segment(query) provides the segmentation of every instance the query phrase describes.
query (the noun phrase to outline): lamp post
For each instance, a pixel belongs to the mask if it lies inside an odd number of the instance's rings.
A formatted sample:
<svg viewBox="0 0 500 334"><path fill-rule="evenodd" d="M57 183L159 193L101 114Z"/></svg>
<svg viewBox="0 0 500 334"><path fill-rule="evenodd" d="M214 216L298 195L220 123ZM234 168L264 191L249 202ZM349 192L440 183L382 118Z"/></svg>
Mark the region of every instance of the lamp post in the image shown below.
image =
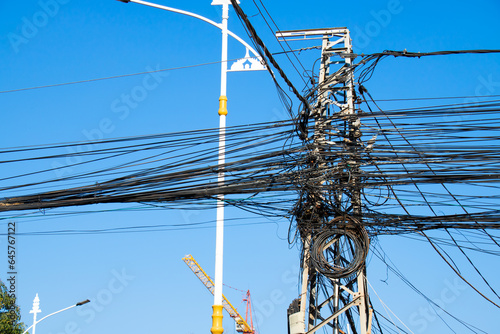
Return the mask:
<svg viewBox="0 0 500 334"><path fill-rule="evenodd" d="M24 334L28 332L32 327L33 329L32 334L35 334L36 329L36 325L45 319L51 316L64 311L70 309L74 307L79 306L86 304L90 302L88 299L84 301L80 302L77 303L73 305L52 313L44 317L37 321L36 319L37 317L37 313L40 313L41 311L39 307L40 301L37 293L35 297L33 303L33 307L31 311L30 309L30 313L33 313L33 325L26 329L22 334Z"/></svg>
<svg viewBox="0 0 500 334"><path fill-rule="evenodd" d="M222 299L223 265L223 245L224 223L224 194L218 194L217 198L216 215L216 239L215 262L214 291L214 298L211 333L214 334L223 334L223 310ZM220 189L224 183L225 175L223 170L225 162L225 133L227 109L227 98L226 94L227 86L227 56L228 6L228 0L223 0L219 3L223 5L222 16L222 43L221 66L221 81L219 103L219 141L218 164L219 168L218 173L218 188ZM218 0L214 0L213 4Z"/></svg>
<svg viewBox="0 0 500 334"><path fill-rule="evenodd" d="M126 3L131 2L193 17L201 20L222 30L221 78L218 115L219 115L219 134L218 167L218 176L217 180L219 188L224 186L225 142L225 135L227 108L227 71L246 71L263 70L267 69L261 63L261 58L255 50L247 43L237 35L228 30L228 21L230 0L213 0L211 5L222 5L222 23L220 24L197 14L140 0L117 0ZM211 334L223 334L222 322L223 316L222 293L223 271L223 243L224 221L224 195L219 193L217 197L216 216L216 241L215 264L214 291L214 299ZM228 36L232 36L238 41L246 47L246 54L244 58L239 60L228 69ZM248 57L250 50L256 58ZM250 64L247 66L243 65L248 61Z"/></svg>

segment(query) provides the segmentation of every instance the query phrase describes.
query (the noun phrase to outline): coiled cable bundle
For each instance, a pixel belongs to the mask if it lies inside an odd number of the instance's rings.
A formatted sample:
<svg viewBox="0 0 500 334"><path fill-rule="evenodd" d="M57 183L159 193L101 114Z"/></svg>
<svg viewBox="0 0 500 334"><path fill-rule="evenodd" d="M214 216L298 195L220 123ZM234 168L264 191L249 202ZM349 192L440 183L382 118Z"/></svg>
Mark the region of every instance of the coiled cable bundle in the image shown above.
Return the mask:
<svg viewBox="0 0 500 334"><path fill-rule="evenodd" d="M362 268L365 262L368 253L369 245L369 237L364 227L354 218L347 216L333 218L320 232L313 236L310 252L313 265L316 270L325 276L333 279L344 278L350 276Z"/></svg>

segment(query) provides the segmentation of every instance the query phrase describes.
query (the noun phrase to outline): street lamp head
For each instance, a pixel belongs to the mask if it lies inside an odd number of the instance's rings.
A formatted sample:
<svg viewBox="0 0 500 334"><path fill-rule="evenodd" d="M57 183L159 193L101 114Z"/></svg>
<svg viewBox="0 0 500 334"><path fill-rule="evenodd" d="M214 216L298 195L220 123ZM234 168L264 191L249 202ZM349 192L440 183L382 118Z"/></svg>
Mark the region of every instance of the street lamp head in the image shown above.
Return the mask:
<svg viewBox="0 0 500 334"><path fill-rule="evenodd" d="M34 314L35 316L36 314L37 313L41 313L41 311L39 307L40 303L40 300L37 292L36 295L33 301L33 308L29 312Z"/></svg>
<svg viewBox="0 0 500 334"><path fill-rule="evenodd" d="M80 306L88 303L91 301L88 299L84 301L82 301L77 303L76 306ZM118 0L121 1L123 0Z"/></svg>
<svg viewBox="0 0 500 334"><path fill-rule="evenodd" d="M116 0L124 3L128 3L131 1L129 0Z"/></svg>

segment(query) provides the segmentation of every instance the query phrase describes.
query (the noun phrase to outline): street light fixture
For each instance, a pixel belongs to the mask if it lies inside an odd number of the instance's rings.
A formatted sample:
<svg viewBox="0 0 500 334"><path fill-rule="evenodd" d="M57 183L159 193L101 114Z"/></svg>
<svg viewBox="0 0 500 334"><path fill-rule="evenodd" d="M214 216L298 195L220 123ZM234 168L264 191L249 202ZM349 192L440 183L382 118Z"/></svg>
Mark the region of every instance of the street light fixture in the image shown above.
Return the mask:
<svg viewBox="0 0 500 334"><path fill-rule="evenodd" d="M41 311L39 307L40 301L37 293L35 297L33 303L33 307L31 311L30 309L30 313L33 313L34 320L33 321L33 325L26 329L22 334L24 334L28 332L32 327L33 329L32 334L35 334L36 329L36 325L45 319L51 316L64 311L70 309L74 307L79 306L86 304L90 302L88 299L77 303L73 305L52 313L44 317L37 321L36 318L38 313L42 312Z"/></svg>

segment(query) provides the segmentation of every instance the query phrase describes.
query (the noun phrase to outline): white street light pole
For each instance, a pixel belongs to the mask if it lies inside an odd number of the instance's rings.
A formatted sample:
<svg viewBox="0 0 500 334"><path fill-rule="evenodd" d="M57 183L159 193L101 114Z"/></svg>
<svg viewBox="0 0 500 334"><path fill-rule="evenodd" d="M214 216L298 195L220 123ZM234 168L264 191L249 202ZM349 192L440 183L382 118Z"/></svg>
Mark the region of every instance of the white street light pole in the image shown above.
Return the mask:
<svg viewBox="0 0 500 334"><path fill-rule="evenodd" d="M227 98L226 94L227 86L227 48L229 0L218 1L223 6L222 21L222 44L221 67L221 82L219 102L219 141L218 164L219 168L218 175L218 184L219 190L224 184L225 175L223 168L225 161L225 133L227 109ZM215 275L214 280L214 298L211 334L223 334L223 329L222 323L223 315L222 295L223 275L223 244L224 222L224 194L219 194L217 198L216 233ZM213 6L217 0L212 3Z"/></svg>
<svg viewBox="0 0 500 334"><path fill-rule="evenodd" d="M219 139L218 162L219 171L217 180L219 188L223 187L225 176L224 172L225 156L225 135L227 108L227 71L243 71L266 70L265 66L261 62L261 58L257 52L247 43L235 34L228 30L228 21L230 0L213 0L211 5L222 5L222 23L220 24L197 14L140 0L117 0L126 3L131 2L193 17L201 20L222 30L221 78L219 105ZM222 293L223 279L223 243L224 221L224 195L220 193L217 197L216 214L216 247L215 258L214 299L211 334L223 334L223 329L222 323L223 317ZM245 58L239 60L231 66L231 70L228 70L228 35L232 36L238 41L245 46L246 50ZM250 58L248 54L250 50L256 58ZM244 65L248 61L250 65Z"/></svg>
<svg viewBox="0 0 500 334"><path fill-rule="evenodd" d="M64 311L70 309L74 307L79 306L86 304L90 302L90 300L86 300L60 310L52 313L44 317L37 321L36 318L38 313L42 312L41 311L39 307L40 301L37 293L33 302L33 307L31 311L30 309L30 313L33 313L34 315L33 325L26 329L22 334L24 334L28 332L32 327L33 329L32 334L35 334L36 326L39 323L45 319L51 316Z"/></svg>

